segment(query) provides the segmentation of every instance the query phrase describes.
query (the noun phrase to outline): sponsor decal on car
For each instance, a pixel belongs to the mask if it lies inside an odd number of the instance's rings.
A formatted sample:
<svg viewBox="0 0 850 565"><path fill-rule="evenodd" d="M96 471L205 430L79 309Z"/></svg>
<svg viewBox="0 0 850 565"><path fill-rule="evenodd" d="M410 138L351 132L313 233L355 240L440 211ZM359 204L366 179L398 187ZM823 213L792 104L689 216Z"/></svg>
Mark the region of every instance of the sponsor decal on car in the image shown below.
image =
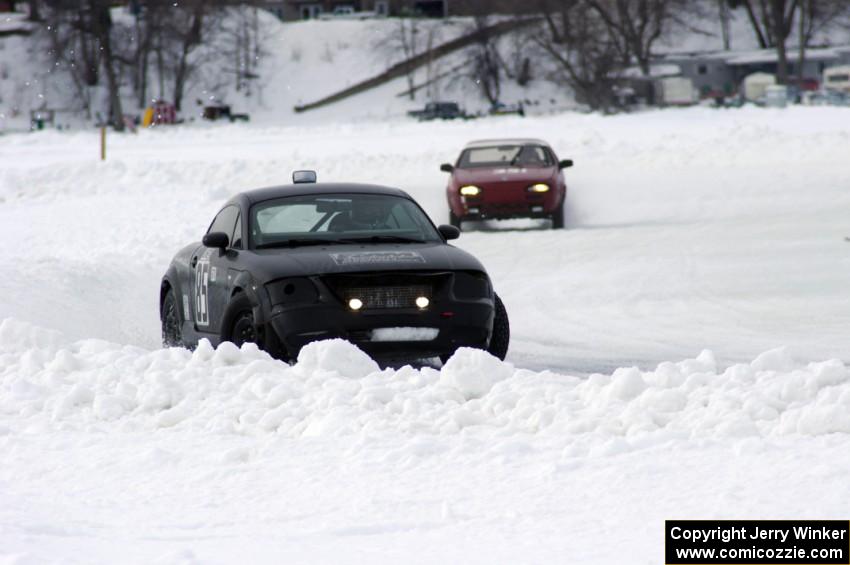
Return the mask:
<svg viewBox="0 0 850 565"><path fill-rule="evenodd" d="M420 253L412 251L383 251L379 252L357 252L337 253L329 254L336 264L340 266L359 265L381 263L426 263L425 259Z"/></svg>

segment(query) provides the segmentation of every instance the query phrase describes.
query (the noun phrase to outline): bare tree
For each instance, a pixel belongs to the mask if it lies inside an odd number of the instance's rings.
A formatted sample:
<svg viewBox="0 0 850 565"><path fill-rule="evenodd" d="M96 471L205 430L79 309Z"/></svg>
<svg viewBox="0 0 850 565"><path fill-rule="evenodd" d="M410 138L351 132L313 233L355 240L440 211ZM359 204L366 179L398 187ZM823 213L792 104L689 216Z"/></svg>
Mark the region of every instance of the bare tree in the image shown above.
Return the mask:
<svg viewBox="0 0 850 565"><path fill-rule="evenodd" d="M588 104L591 108L607 112L617 107L616 88L618 80L618 71L623 68L623 58L620 47L610 35L610 29L595 10L590 10L586 0L541 0L539 5L545 22L539 32L533 35L534 40L551 61L555 63L559 71L555 78L572 88L578 101Z"/></svg>
<svg viewBox="0 0 850 565"><path fill-rule="evenodd" d="M136 19L113 18L113 10L128 10L114 5L114 0L31 0L41 11L42 23L35 37L46 44L48 73L65 72L71 79L80 108L90 119L95 92L102 88L108 100L108 122L119 131L124 128L122 89L131 88L139 108L149 104L152 79L156 79L158 98L166 98L166 89L170 90L175 106L180 109L188 87L198 81L220 87L232 76L238 90L250 95L261 59L266 53L262 46L265 36L261 29L258 10L250 5L257 0L243 0L238 7L230 0L182 0L179 4L171 0L147 0L129 3L129 11ZM223 57L236 63L233 75L219 72ZM212 67L214 62L216 71L204 74L204 70Z"/></svg>
<svg viewBox="0 0 850 565"><path fill-rule="evenodd" d="M416 17L400 17L396 21L390 33L379 40L377 45L378 49L389 53L392 60L395 60L397 54L401 54L402 60L408 60L422 53L422 44L421 35L422 21ZM407 91L411 100L415 99L415 68L405 74L408 87Z"/></svg>
<svg viewBox="0 0 850 565"><path fill-rule="evenodd" d="M111 2L107 0L88 0L88 5L90 21L90 29L101 50L103 66L106 74L109 100L109 110L110 122L116 131L123 131L124 127L123 113L120 89L120 81L116 67L117 63L113 47L112 32L113 24L110 11Z"/></svg>
<svg viewBox="0 0 850 565"><path fill-rule="evenodd" d="M805 78L803 72L806 59L806 50L811 44L814 38L818 33L840 21L841 19L850 15L850 4L845 0L800 0L798 24L798 41L797 74L798 86L802 91Z"/></svg>
<svg viewBox="0 0 850 565"><path fill-rule="evenodd" d="M426 27L426 35L425 52L429 56L425 68L426 77L425 81L427 98L431 100L437 99L439 95L440 83L440 79L443 75L441 62L439 58L434 56L434 50L437 45L442 39L441 27L431 25Z"/></svg>
<svg viewBox="0 0 850 565"><path fill-rule="evenodd" d="M87 117L91 118L91 103L90 88L98 83L99 71L99 53L85 34L80 33L75 21L80 16L69 11L50 10L47 15L46 22L39 37L47 44L48 63L54 72L65 72L71 79L75 92L74 100L79 103L79 110L84 111Z"/></svg>
<svg viewBox="0 0 850 565"><path fill-rule="evenodd" d="M532 69L531 62L533 55L531 51L533 47L533 34L529 33L528 29L519 29L507 35L508 47L507 56L503 58L505 76L514 81L520 86L526 86L532 79Z"/></svg>
<svg viewBox="0 0 850 565"><path fill-rule="evenodd" d="M649 76L654 45L675 25L683 23L683 15L691 3L687 0L587 0L588 6L601 18L608 30L610 38L624 61L634 59L645 76Z"/></svg>
<svg viewBox="0 0 850 565"><path fill-rule="evenodd" d="M79 52L72 50L73 57L70 70L88 86L98 85L101 68L106 76L109 105L109 121L116 130L121 131L124 127L120 91L119 62L116 56L113 43L113 23L110 12L111 4L110 0L86 0L81 5L71 0L46 0L46 6L52 11L47 27L53 31L52 44L55 64L66 57L60 50L68 46L78 46ZM65 28L59 29L60 24L65 24ZM58 25L54 30L51 23Z"/></svg>
<svg viewBox="0 0 850 565"><path fill-rule="evenodd" d="M208 30L212 37L211 43L221 59L230 63L223 69L231 76L236 90L242 92L247 96L251 96L257 86L259 63L267 53L264 46L269 32L261 25L257 7L241 6L226 9L226 16L219 19L219 27Z"/></svg>
<svg viewBox="0 0 850 565"><path fill-rule="evenodd" d="M182 109L182 102L188 80L196 68L190 57L195 49L202 44L204 25L207 14L207 2L203 0L191 0L184 4L185 10L181 11L179 18L172 18L167 27L168 33L174 41L176 47L174 55L173 68L173 103L178 111Z"/></svg>
<svg viewBox="0 0 850 565"><path fill-rule="evenodd" d="M475 45L470 51L472 62L472 70L470 77L479 88L482 94L491 105L495 105L499 100L501 93L501 77L504 64L499 53L498 44L498 37L484 32L490 27L489 16L476 16L473 21L474 28L470 32L477 31L480 35Z"/></svg>
<svg viewBox="0 0 850 565"><path fill-rule="evenodd" d="M717 0L719 18L721 26L721 32L723 44L723 49L728 51L731 47L730 20L730 8L728 0Z"/></svg>
<svg viewBox="0 0 850 565"><path fill-rule="evenodd" d="M143 9L137 8L135 12L135 40L130 44L136 48L132 54L132 72L133 84L138 107L142 108L148 105L149 101L148 92L149 88L150 62L152 55L158 55L159 64L157 68L160 80L160 98L164 95L164 86L162 82L164 78L162 44L165 21L169 17L168 10L171 5L167 0L147 0Z"/></svg>
<svg viewBox="0 0 850 565"><path fill-rule="evenodd" d="M735 4L740 3L746 11L752 27L762 48L775 48L777 53L777 81L781 84L786 84L788 80L788 59L786 45L786 41L792 30L795 16L800 4L800 0L738 0Z"/></svg>
<svg viewBox="0 0 850 565"><path fill-rule="evenodd" d="M28 20L36 22L42 21L41 11L40 0L27 0L28 12Z"/></svg>

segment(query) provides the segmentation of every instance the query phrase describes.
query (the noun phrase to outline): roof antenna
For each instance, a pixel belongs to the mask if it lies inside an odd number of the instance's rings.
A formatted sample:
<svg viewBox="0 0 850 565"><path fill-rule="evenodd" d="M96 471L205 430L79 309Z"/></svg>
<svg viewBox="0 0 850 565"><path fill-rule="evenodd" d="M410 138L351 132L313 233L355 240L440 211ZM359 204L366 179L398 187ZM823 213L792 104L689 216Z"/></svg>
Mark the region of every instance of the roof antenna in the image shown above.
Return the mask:
<svg viewBox="0 0 850 565"><path fill-rule="evenodd" d="M317 175L315 171L311 170L297 170L293 172L292 176L293 184L317 183Z"/></svg>

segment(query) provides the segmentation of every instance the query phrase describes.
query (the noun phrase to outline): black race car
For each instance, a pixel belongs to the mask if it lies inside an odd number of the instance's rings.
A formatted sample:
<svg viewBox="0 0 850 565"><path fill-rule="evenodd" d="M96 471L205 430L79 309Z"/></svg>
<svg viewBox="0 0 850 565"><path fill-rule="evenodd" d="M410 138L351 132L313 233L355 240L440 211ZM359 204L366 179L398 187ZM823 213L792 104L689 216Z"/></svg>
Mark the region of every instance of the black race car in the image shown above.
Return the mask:
<svg viewBox="0 0 850 565"><path fill-rule="evenodd" d="M254 342L277 358L291 361L308 342L337 337L347 339L377 359L447 358L459 347L483 348L503 360L509 343L508 315L480 261L446 242L459 237L459 229L448 225L436 228L416 202L402 190L372 185L315 183L315 172L298 170L293 176L295 184L243 192L230 199L215 217L202 241L185 246L173 259L160 285L160 311L163 345L193 347L204 337L213 344Z"/></svg>

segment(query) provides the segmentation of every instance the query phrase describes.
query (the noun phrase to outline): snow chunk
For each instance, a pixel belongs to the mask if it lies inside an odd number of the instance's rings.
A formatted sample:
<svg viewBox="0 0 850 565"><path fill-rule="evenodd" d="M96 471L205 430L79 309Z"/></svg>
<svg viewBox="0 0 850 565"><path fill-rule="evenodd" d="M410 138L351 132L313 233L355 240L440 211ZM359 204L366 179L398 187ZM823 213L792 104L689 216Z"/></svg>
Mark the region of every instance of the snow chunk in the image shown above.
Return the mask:
<svg viewBox="0 0 850 565"><path fill-rule="evenodd" d="M751 364L752 368L758 371L789 371L793 368L794 364L793 360L785 347L781 347L770 350L759 355Z"/></svg>
<svg viewBox="0 0 850 565"><path fill-rule="evenodd" d="M459 390L466 399L480 398L488 393L495 384L510 377L513 372L513 366L501 361L487 352L481 350L469 348L459 348L441 369L440 384Z"/></svg>
<svg viewBox="0 0 850 565"><path fill-rule="evenodd" d="M100 395L95 398L93 407L94 411L98 418L105 420L116 420L120 418L130 410L132 406L132 401L124 397L113 395Z"/></svg>
<svg viewBox="0 0 850 565"><path fill-rule="evenodd" d="M821 435L840 432L843 433L850 433L850 413L847 406L833 404L824 406L808 406L802 410L797 421L796 429L799 433L809 435Z"/></svg>
<svg viewBox="0 0 850 565"><path fill-rule="evenodd" d="M640 372L636 367L630 368L622 368L615 371L612 376L611 392L614 397L624 400L630 400L641 394L646 389L646 384Z"/></svg>
<svg viewBox="0 0 850 565"><path fill-rule="evenodd" d="M379 372L380 368L374 360L356 346L347 341L340 339L330 339L311 343L302 348L299 354L295 369L302 374L308 374L318 372L334 372L345 378L352 379L358 379L363 378L372 373Z"/></svg>

